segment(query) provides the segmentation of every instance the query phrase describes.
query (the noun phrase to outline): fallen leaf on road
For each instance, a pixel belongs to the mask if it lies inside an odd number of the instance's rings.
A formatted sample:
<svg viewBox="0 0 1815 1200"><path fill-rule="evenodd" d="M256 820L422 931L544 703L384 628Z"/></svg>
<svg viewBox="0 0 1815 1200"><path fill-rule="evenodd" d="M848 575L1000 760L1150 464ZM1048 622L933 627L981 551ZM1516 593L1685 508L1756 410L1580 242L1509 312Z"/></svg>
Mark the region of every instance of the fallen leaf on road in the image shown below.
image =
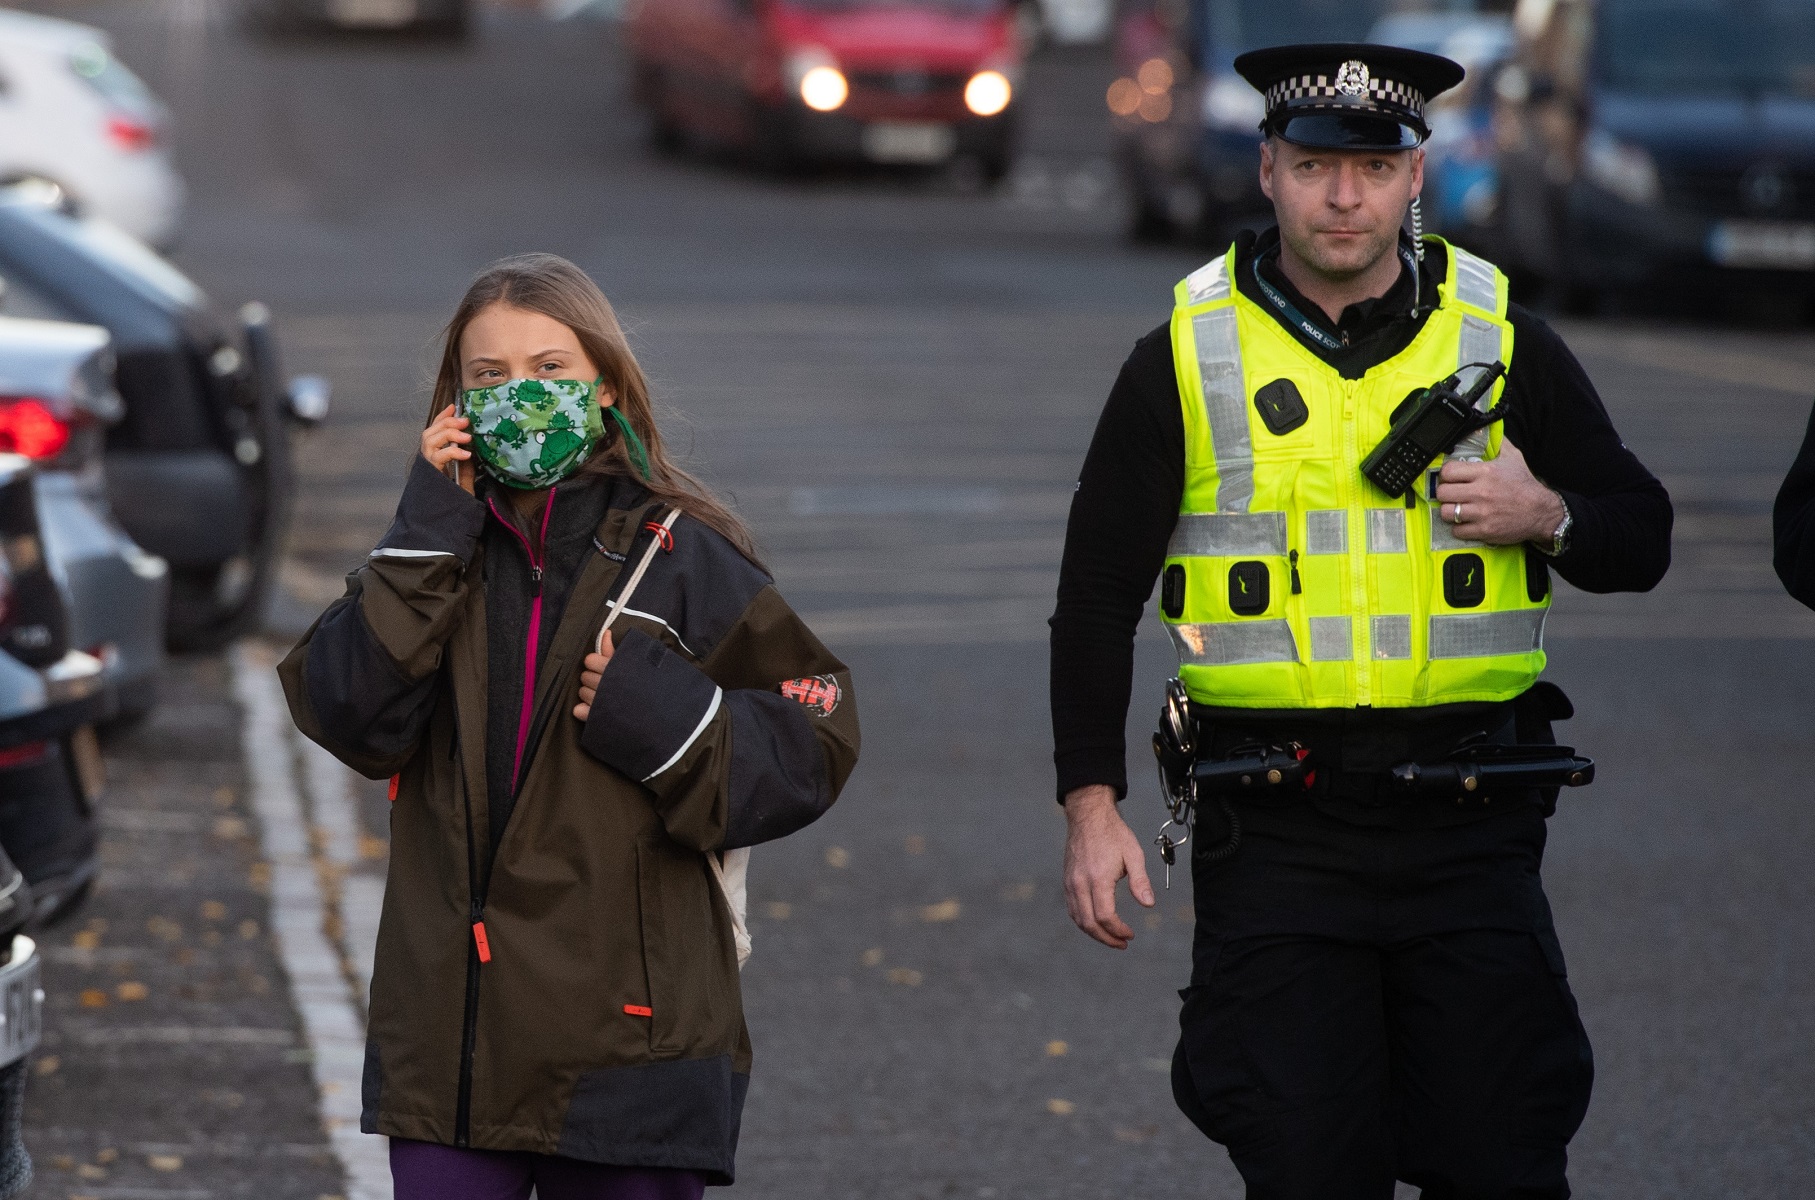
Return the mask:
<svg viewBox="0 0 1815 1200"><path fill-rule="evenodd" d="M100 933L90 930L85 930L75 934L71 940L71 945L80 950L91 951L97 949L100 943L101 937Z"/></svg>
<svg viewBox="0 0 1815 1200"><path fill-rule="evenodd" d="M168 941L180 940L184 934L181 924L161 915L156 915L148 919L146 923L147 931L158 938Z"/></svg>
<svg viewBox="0 0 1815 1200"><path fill-rule="evenodd" d="M145 1000L149 994L147 986L143 982L129 981L118 985L115 990L116 997L123 1002L133 1002Z"/></svg>
<svg viewBox="0 0 1815 1200"><path fill-rule="evenodd" d="M245 940L255 939L259 934L259 926L257 921L249 919L240 922L238 929L240 937Z"/></svg>
<svg viewBox="0 0 1815 1200"><path fill-rule="evenodd" d="M1046 1108L1049 1113L1059 1116L1068 1116L1074 1114L1076 1107L1074 1103L1067 1100L1054 1098L1047 1101Z"/></svg>
<svg viewBox="0 0 1815 1200"><path fill-rule="evenodd" d="M97 1181L104 1180L108 1177L108 1173L104 1168L91 1164L83 1163L76 1168L76 1172L79 1177L86 1180Z"/></svg>
<svg viewBox="0 0 1815 1200"><path fill-rule="evenodd" d="M850 859L848 851L842 847L836 846L829 846L824 853L824 859L828 866L837 869L844 869L848 867Z"/></svg>
<svg viewBox="0 0 1815 1200"><path fill-rule="evenodd" d="M1137 1128L1130 1128L1118 1126L1113 1129L1113 1135L1117 1141L1132 1144L1138 1144L1146 1142L1156 1135L1158 1131L1158 1126L1148 1126Z"/></svg>
<svg viewBox="0 0 1815 1200"><path fill-rule="evenodd" d="M185 946L178 949L172 957L176 965L185 967L193 965L197 959L196 953L192 948ZM219 940L218 934L213 931L207 931L214 936L215 942Z"/></svg>
<svg viewBox="0 0 1815 1200"><path fill-rule="evenodd" d="M786 920L790 918L792 911L792 906L788 902L772 901L765 904L765 913L772 920Z"/></svg>
<svg viewBox="0 0 1815 1200"><path fill-rule="evenodd" d="M1036 885L1031 882L1021 882L1002 889L1002 899L1013 901L1026 901L1032 899L1036 890Z"/></svg>
<svg viewBox="0 0 1815 1200"><path fill-rule="evenodd" d="M95 1156L97 1163L104 1165L108 1165L119 1159L119 1151L115 1148L107 1147L100 1150Z"/></svg>
<svg viewBox="0 0 1815 1200"><path fill-rule="evenodd" d="M222 942L222 937L219 931L210 929L204 932L202 939L205 945L210 946L217 946Z"/></svg>
<svg viewBox="0 0 1815 1200"><path fill-rule="evenodd" d="M213 830L215 837L225 840L238 840L247 836L248 832L247 823L241 818L229 816L219 817L215 822Z"/></svg>
<svg viewBox="0 0 1815 1200"><path fill-rule="evenodd" d="M269 863L260 862L252 864L248 871L248 877L249 885L260 892L269 888L272 876L272 869Z"/></svg>
<svg viewBox="0 0 1815 1200"><path fill-rule="evenodd" d="M201 905L200 911L203 918L212 921L224 920L227 914L227 909L225 904L217 900L207 900Z"/></svg>
<svg viewBox="0 0 1815 1200"><path fill-rule="evenodd" d="M359 839L359 856L366 861L375 861L382 860L389 852L389 840L361 832Z"/></svg>
<svg viewBox="0 0 1815 1200"><path fill-rule="evenodd" d="M57 1169L68 1171L74 1168L74 1160L70 1155L56 1155L50 1160L52 1165Z"/></svg>
<svg viewBox="0 0 1815 1200"><path fill-rule="evenodd" d="M1062 1040L1054 1040L1047 1043L1045 1052L1048 1057L1061 1057L1066 1055L1069 1050L1068 1043Z"/></svg>
<svg viewBox="0 0 1815 1200"><path fill-rule="evenodd" d="M53 1075L60 1068L60 1057L53 1055L47 1055L37 1061L34 1066L35 1073L41 1077Z"/></svg>
<svg viewBox="0 0 1815 1200"><path fill-rule="evenodd" d="M109 999L107 993L100 989L84 989L79 996L79 1003L86 1008L101 1008L107 1006Z"/></svg>
<svg viewBox="0 0 1815 1200"><path fill-rule="evenodd" d="M213 795L213 801L218 807L225 808L235 803L236 797L232 788L223 786L216 789Z"/></svg>
<svg viewBox="0 0 1815 1200"><path fill-rule="evenodd" d="M887 978L890 983L913 987L918 987L923 981L924 977L921 971L904 968L895 968L888 971Z"/></svg>
<svg viewBox="0 0 1815 1200"><path fill-rule="evenodd" d="M183 1159L175 1155L149 1155L147 1161L149 1166L156 1171L171 1172L181 1170L184 1164Z"/></svg>
<svg viewBox="0 0 1815 1200"><path fill-rule="evenodd" d="M862 964L866 967L874 967L880 965L884 957L884 952L879 948L873 948L865 951L861 957Z"/></svg>
<svg viewBox="0 0 1815 1200"><path fill-rule="evenodd" d="M926 849L926 839L920 835L910 835L905 839L904 846L906 853L913 855L919 855L924 853Z"/></svg>
<svg viewBox="0 0 1815 1200"><path fill-rule="evenodd" d="M922 907L920 911L921 920L930 923L940 923L954 921L961 915L961 905L958 899L953 898Z"/></svg>

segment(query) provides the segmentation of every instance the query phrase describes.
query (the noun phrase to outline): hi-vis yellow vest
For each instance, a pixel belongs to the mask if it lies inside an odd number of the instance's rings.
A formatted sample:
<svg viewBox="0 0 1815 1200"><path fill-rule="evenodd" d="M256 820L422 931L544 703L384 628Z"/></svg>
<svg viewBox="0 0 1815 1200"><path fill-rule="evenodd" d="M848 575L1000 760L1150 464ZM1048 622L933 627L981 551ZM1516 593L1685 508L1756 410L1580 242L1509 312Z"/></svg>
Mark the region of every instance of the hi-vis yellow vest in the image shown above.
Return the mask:
<svg viewBox="0 0 1815 1200"><path fill-rule="evenodd" d="M1549 601L1547 573L1528 574L1523 546L1497 547L1456 538L1430 498L1428 475L1402 500L1391 499L1360 474L1360 463L1389 431L1391 414L1410 395L1472 363L1500 361L1512 367L1513 331L1506 319L1507 281L1490 263L1433 239L1447 250L1449 266L1438 306L1406 349L1356 380L1345 380L1233 285L1234 249L1178 284L1170 331L1186 434L1186 484L1160 587L1161 614L1180 654L1180 675L1194 701L1241 708L1407 707L1509 699L1530 687L1546 664L1541 638ZM1295 387L1309 416L1294 427L1274 409L1274 433L1254 397L1280 379ZM1502 428L1497 422L1459 445L1451 457L1494 458L1501 448Z"/></svg>

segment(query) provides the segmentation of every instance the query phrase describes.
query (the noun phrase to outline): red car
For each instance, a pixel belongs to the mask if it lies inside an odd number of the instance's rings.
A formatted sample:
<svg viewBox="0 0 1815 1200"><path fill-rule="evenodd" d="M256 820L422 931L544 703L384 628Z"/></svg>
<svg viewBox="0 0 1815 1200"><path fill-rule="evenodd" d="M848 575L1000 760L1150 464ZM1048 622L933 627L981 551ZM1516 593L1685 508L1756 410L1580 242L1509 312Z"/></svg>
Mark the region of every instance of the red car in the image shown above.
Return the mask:
<svg viewBox="0 0 1815 1200"><path fill-rule="evenodd" d="M637 100L650 112L658 144L671 148L690 140L742 148L767 165L836 160L928 165L968 158L993 182L1007 172L1012 154L1021 59L1012 6L1004 0L631 0L625 12L626 40L634 61Z"/></svg>

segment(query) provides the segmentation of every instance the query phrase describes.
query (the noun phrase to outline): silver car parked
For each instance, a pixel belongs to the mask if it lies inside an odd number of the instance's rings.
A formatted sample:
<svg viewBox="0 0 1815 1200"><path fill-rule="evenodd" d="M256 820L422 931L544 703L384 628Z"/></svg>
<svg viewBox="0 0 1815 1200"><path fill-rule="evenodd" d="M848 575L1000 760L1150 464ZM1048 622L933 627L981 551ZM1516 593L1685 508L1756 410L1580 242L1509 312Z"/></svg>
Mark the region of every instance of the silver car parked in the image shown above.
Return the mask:
<svg viewBox="0 0 1815 1200"><path fill-rule="evenodd" d="M151 708L163 659L163 627L168 579L166 562L136 545L115 520L108 505L102 456L104 427L121 416L123 405L113 383L113 360L108 333L100 327L62 322L0 317L0 453L21 454L38 465L34 484L47 563L63 594L69 615L69 645L102 661L109 700L104 720L135 717Z"/></svg>

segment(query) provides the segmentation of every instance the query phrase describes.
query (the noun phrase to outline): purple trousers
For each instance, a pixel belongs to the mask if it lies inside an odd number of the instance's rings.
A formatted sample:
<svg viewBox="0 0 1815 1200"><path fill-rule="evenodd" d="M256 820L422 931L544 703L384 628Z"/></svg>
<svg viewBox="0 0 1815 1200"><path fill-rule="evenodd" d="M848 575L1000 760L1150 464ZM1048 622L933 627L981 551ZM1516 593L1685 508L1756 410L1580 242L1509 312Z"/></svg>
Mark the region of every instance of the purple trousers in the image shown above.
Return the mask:
<svg viewBox="0 0 1815 1200"><path fill-rule="evenodd" d="M682 1169L614 1166L540 1154L455 1148L431 1143L392 1138L389 1152L396 1200L528 1200L533 1188L538 1200L701 1200L706 1183L703 1173Z"/></svg>

